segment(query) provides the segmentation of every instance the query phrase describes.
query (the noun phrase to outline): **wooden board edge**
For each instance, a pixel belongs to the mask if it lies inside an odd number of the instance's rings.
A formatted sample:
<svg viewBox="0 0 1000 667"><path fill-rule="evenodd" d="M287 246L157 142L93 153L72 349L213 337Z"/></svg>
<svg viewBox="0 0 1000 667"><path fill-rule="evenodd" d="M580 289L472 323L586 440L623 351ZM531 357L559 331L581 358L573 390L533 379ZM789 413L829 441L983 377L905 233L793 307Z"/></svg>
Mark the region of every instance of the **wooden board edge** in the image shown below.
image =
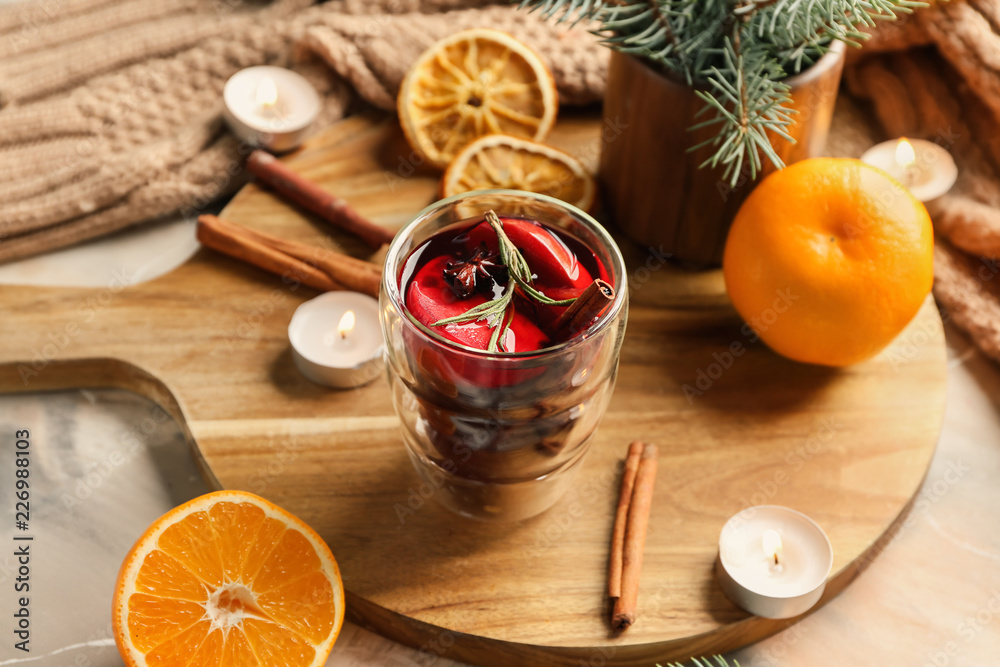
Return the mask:
<svg viewBox="0 0 1000 667"><path fill-rule="evenodd" d="M490 667L505 667L509 665L575 667L594 663L624 667L647 667L658 662L686 661L693 657L731 652L775 635L817 612L847 588L895 539L902 530L919 496L937 449L937 442L928 452L926 469L909 500L886 528L861 554L829 577L822 598L806 614L789 619L768 619L752 616L703 634L656 643L591 647L539 646L470 635L404 616L348 592L348 617L360 626L435 657L444 657ZM900 335L906 335L911 328L930 320L934 329L934 340L940 340L938 369L941 375L937 399L938 413L936 431L940 434L944 424L947 395L947 348L944 342L944 324L933 297L930 293L918 312Z"/></svg>

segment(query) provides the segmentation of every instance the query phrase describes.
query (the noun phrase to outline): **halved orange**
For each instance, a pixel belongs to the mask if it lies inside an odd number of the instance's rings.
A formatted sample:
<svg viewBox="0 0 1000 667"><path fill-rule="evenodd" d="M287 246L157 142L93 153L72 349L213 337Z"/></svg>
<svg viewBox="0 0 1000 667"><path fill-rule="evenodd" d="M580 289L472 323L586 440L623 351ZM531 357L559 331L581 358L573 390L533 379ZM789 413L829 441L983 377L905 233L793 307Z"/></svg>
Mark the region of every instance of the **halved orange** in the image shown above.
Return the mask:
<svg viewBox="0 0 1000 667"><path fill-rule="evenodd" d="M152 524L127 555L119 572L113 602L113 625L116 642L125 664L131 667L215 666L318 667L325 663L343 624L344 594L339 569L327 545L309 526L283 509L255 495L239 491L222 491L204 495L172 510Z"/></svg>
<svg viewBox="0 0 1000 667"><path fill-rule="evenodd" d="M541 58L527 46L506 33L484 28L477 28L456 33L435 43L418 58L403 80L397 100L400 123L411 146L432 165L443 167L464 147L475 138L489 134L504 134L536 140L543 140L554 124L558 109L558 95L553 78Z"/></svg>
<svg viewBox="0 0 1000 667"><path fill-rule="evenodd" d="M532 141L504 135L488 135L472 142L456 156L447 169L442 180L442 192L445 197L473 190L499 188L522 190L553 196L586 211L593 206L596 189L595 181L579 161L570 155L552 147Z"/></svg>

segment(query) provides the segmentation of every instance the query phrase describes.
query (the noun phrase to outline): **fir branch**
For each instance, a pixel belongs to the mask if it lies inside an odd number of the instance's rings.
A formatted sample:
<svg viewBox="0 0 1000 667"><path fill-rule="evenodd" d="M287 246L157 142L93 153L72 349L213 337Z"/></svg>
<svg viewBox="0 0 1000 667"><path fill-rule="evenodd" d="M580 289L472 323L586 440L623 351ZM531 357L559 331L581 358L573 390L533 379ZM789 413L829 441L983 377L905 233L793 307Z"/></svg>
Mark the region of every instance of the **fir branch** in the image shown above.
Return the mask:
<svg viewBox="0 0 1000 667"><path fill-rule="evenodd" d="M747 163L753 177L759 172L763 157L779 167L783 164L770 142L771 135L792 141L785 128L791 122L790 93L783 80L813 65L837 40L857 47L869 36L859 29L875 25L878 20L891 20L927 3L914 0L521 0L520 6L559 21L595 21L594 33L610 48L645 59L703 89L695 91L706 104L696 127L717 126L719 134L698 146L712 145L716 150L703 166L723 166L725 176L734 187Z"/></svg>
<svg viewBox="0 0 1000 667"><path fill-rule="evenodd" d="M576 0L521 0L519 8L526 9L530 12L539 11L546 20L558 16L555 22L559 23L572 19L572 25L585 20L596 20L605 8L606 5L619 5L627 3L621 0Z"/></svg>
<svg viewBox="0 0 1000 667"><path fill-rule="evenodd" d="M723 176L734 186L744 169L744 162L748 163L751 178L755 178L762 168L761 154L780 168L784 165L771 144L767 133L771 132L789 141L793 141L784 128L791 123L794 111L786 106L790 101L789 87L776 78L776 66L761 54L757 45L738 53L734 41L726 39L721 67L712 67L707 76L709 90L695 92L707 105L698 115L715 111L709 120L698 123L692 129L718 124L719 130L715 136L691 147L692 152L707 145L714 146L716 150L701 166L723 167Z"/></svg>
<svg viewBox="0 0 1000 667"><path fill-rule="evenodd" d="M680 43L672 23L667 12L658 0L647 0L648 4L656 22L660 25L666 39L672 43L677 52L681 52ZM686 80L690 85L692 82L692 76L687 64L687 58L680 57L681 63Z"/></svg>
<svg viewBox="0 0 1000 667"><path fill-rule="evenodd" d="M729 663L720 655L713 656L711 661L705 657L700 658L694 657L690 659L696 667L724 667L729 667ZM679 663L669 663L663 666L657 664L657 667L684 667ZM738 661L734 661L734 667L740 667Z"/></svg>

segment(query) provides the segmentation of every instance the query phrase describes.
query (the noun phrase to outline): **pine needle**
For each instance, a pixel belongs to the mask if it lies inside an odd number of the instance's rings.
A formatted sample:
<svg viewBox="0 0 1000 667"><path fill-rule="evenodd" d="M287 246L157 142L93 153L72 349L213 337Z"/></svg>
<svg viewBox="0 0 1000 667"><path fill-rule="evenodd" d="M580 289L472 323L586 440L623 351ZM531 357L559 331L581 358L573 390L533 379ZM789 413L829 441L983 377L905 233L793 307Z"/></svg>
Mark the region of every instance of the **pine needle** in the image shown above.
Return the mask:
<svg viewBox="0 0 1000 667"><path fill-rule="evenodd" d="M720 655L715 655L710 659L704 657L698 658L692 656L691 661L695 667L730 667L728 662ZM657 667L685 667L680 663L669 663L665 665L661 665L657 664ZM733 667L740 667L739 663L734 660Z"/></svg>
<svg viewBox="0 0 1000 667"><path fill-rule="evenodd" d="M715 152L702 166L725 166L724 176L734 188L747 162L753 177L761 169L763 157L779 168L784 166L770 142L769 133L786 141L793 141L785 129L792 121L791 95L783 80L812 66L837 40L856 47L869 37L858 28L874 26L878 20L893 20L927 3L910 0L522 0L520 7L560 22L593 22L592 31L610 48L645 59L689 82L708 87L696 92L706 105L697 115L708 115L690 129L718 126L718 135L691 148L714 146Z"/></svg>

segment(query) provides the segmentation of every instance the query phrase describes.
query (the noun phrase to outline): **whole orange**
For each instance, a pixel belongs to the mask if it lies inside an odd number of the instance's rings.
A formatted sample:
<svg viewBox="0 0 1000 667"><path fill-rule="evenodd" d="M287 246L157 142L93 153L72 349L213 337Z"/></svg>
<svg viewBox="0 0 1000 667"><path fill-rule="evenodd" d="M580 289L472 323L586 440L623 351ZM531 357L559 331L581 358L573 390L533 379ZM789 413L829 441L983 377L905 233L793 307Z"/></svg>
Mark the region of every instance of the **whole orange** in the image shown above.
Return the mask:
<svg viewBox="0 0 1000 667"><path fill-rule="evenodd" d="M835 366L852 364L872 357L889 344L915 316L933 285L933 233L930 218L923 204L902 185L881 170L854 159L815 158L793 164L766 177L743 203L732 225L724 251L723 268L726 286L736 310L767 345L782 355L801 362Z"/></svg>

